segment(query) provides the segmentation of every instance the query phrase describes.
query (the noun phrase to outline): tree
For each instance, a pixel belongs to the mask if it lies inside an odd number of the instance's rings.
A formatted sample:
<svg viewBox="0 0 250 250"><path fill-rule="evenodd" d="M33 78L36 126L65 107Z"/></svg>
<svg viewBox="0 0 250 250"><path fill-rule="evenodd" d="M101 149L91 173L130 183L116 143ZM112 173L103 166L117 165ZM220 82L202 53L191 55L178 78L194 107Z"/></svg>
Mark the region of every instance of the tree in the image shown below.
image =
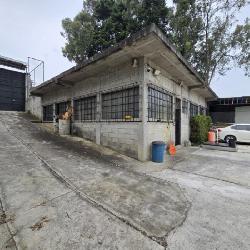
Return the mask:
<svg viewBox="0 0 250 250"><path fill-rule="evenodd" d="M173 6L168 6L165 0L88 0L84 2L83 10L75 17L73 21L67 18L62 21L64 31L62 34L66 39L66 44L63 50L63 54L70 60L79 63L95 54L101 52L106 48L114 45L120 41L146 26L152 23L154 23L162 30L181 53L201 75L207 84L210 84L216 73L223 74L234 65L241 67L249 74L250 63L249 48L250 47L249 36L250 31L248 18L244 24L239 24L236 18L236 14L247 4L247 0L173 0Z"/></svg>
<svg viewBox="0 0 250 250"><path fill-rule="evenodd" d="M194 54L194 58L192 61L193 65L202 76L207 84L210 84L216 73L223 74L232 67L232 63L238 62L239 67L245 62L238 60L241 57L246 57L247 47L249 52L249 41L245 49L241 50L243 44L248 41L240 38L241 37L246 38L244 34L245 28L242 26L237 26L236 14L246 5L246 0L228 0L224 1L212 0L200 0L196 2L198 13L202 17L203 23L201 31L199 33L199 39L196 46L196 50ZM244 55L240 55L239 53L244 53Z"/></svg>
<svg viewBox="0 0 250 250"><path fill-rule="evenodd" d="M171 34L170 39L172 43L176 45L181 54L191 63L194 59L194 55L197 49L196 46L200 39L200 34L203 28L203 21L200 12L200 6L197 7L196 0L174 0L175 11L171 19Z"/></svg>
<svg viewBox="0 0 250 250"><path fill-rule="evenodd" d="M92 49L92 45L95 32L95 27L94 18L87 12L83 10L75 17L73 21L69 18L65 18L62 22L62 26L64 30L61 34L66 40L65 48L64 46L63 51L63 55L71 61L78 63L82 63L83 59L87 59L91 53Z"/></svg>
<svg viewBox="0 0 250 250"><path fill-rule="evenodd" d="M104 49L114 45L144 27L154 22L157 25L165 32L166 32L168 24L168 15L172 10L166 6L165 0L90 0L84 1L83 10L72 20L65 18L62 22L62 26L64 30L61 34L66 40L66 44L63 50L63 55L67 57L70 61L74 61L79 63L95 54L103 51Z"/></svg>

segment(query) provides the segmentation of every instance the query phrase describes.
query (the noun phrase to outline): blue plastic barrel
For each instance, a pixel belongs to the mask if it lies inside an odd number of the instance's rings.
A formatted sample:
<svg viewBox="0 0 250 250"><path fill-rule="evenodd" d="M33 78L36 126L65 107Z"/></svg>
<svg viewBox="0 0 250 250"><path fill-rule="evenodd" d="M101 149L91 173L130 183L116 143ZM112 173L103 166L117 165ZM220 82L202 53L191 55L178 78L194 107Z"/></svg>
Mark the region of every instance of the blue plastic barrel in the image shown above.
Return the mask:
<svg viewBox="0 0 250 250"><path fill-rule="evenodd" d="M161 141L156 141L152 142L152 160L153 162L162 163L164 161L164 157L166 145L165 142Z"/></svg>

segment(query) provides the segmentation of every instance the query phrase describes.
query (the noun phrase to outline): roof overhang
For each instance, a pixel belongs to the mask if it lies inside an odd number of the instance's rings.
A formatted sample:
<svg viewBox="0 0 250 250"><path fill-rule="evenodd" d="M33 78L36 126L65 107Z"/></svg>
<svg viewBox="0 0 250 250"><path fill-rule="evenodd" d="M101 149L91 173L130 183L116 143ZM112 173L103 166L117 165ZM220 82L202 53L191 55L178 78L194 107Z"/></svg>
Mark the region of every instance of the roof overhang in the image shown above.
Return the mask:
<svg viewBox="0 0 250 250"><path fill-rule="evenodd" d="M25 70L27 66L25 63L20 61L9 58L8 57L0 56L0 65L1 65L14 68L21 70Z"/></svg>
<svg viewBox="0 0 250 250"><path fill-rule="evenodd" d="M75 66L51 79L32 89L31 94L40 96L53 89L56 89L62 87L70 87L74 85L74 83L87 78L96 76L99 72L105 72L106 69L119 63L120 64L136 57L144 57L171 75L171 77L177 81L184 82L189 87L194 89L194 91L199 92L207 98L217 98L217 96L210 88L205 85L205 83L196 71L192 68L156 25L153 24L142 30L122 41L116 45L107 49L103 52L94 56L90 59L85 61L81 64Z"/></svg>

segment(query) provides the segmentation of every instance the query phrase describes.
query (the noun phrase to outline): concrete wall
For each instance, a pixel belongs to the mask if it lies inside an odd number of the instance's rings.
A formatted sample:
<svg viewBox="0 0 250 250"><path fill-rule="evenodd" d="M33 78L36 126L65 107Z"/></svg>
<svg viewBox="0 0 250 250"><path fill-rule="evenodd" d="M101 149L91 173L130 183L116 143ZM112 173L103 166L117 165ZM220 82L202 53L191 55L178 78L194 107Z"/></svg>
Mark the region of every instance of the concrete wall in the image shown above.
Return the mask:
<svg viewBox="0 0 250 250"><path fill-rule="evenodd" d="M140 92L143 84L143 59L139 59L139 67L133 68L131 65L131 60L121 65L117 65L113 67L107 67L104 72L98 72L95 77L92 77L78 82L71 88L62 87L58 90L52 91L42 97L42 105L47 105L87 96L93 95L97 95L97 106L100 107L100 98L102 93L113 91L132 86L139 86ZM138 159L141 141L139 141L139 133L141 126L141 122L101 122L101 110L97 110L97 119L100 122L85 122L73 121L72 130L73 133L95 142L114 149L117 151ZM141 116L141 111L140 112L140 118ZM139 104L141 110L141 104L140 105Z"/></svg>
<svg viewBox="0 0 250 250"><path fill-rule="evenodd" d="M39 119L42 120L42 104L41 97L31 96L30 94L30 90L32 87L32 83L29 75L27 73L26 78L26 94L25 107L25 111L30 113L35 116Z"/></svg>
<svg viewBox="0 0 250 250"><path fill-rule="evenodd" d="M181 86L172 80L168 73L158 67L162 73L156 77L151 71L149 71L145 67L145 84L152 84L164 89L170 92L173 96L174 105L173 106L173 112L175 109L175 97L182 99L184 98L189 101L195 104L200 105L204 107L207 107L205 98L201 96L193 90L190 91L186 85L185 87L185 83ZM147 140L146 145L147 157L148 161L150 158L151 142L157 140L162 140L166 142L170 140L175 141L175 117L173 117L173 121L169 123L165 123L149 122L147 125ZM190 123L189 110L187 114L181 113L181 143L183 144L184 142L189 140L190 130ZM147 64L153 67L156 66L152 62L148 61Z"/></svg>
<svg viewBox="0 0 250 250"><path fill-rule="evenodd" d="M27 98L26 105L26 111L30 112L32 114L38 118L38 119L42 120L42 111L41 98L39 97L34 96L30 96Z"/></svg>
<svg viewBox="0 0 250 250"><path fill-rule="evenodd" d="M112 67L108 67L102 72L98 72L95 77L88 78L78 82L71 88L69 87L61 87L61 89L57 89L48 93L42 97L42 101L43 105L47 105L56 102L60 102L68 100L72 98L76 98L93 94L101 92L110 91L131 85L136 84L142 84L142 71L140 71L140 67L135 68L131 67L131 62L129 61L121 65L117 65Z"/></svg>
<svg viewBox="0 0 250 250"><path fill-rule="evenodd" d="M151 146L153 141L163 141L167 143L168 142L171 140L174 141L175 129L173 123L164 123L152 122L148 122L147 125L147 135L146 150L146 154L147 156L145 160L151 160L151 152L152 148Z"/></svg>
<svg viewBox="0 0 250 250"><path fill-rule="evenodd" d="M94 122L83 122L85 123L78 122L74 122L72 125L72 133L74 134L82 137L92 141L96 141L96 123Z"/></svg>
<svg viewBox="0 0 250 250"><path fill-rule="evenodd" d="M154 76L152 72L148 70L147 65L149 62L144 58L140 58L138 67L132 68L130 60L125 63L111 67L107 67L104 72L97 71L96 76L88 78L78 82L71 87L62 87L48 93L42 97L42 105L48 105L54 103L66 101L86 96L97 95L97 122L85 122L73 121L72 130L73 133L103 145L114 149L129 156L139 159L143 161L151 159L151 145L152 141L161 140L166 142L175 140L175 125L174 123L175 117L169 123L163 122L148 122L148 85L152 84L162 88L170 92L173 96L173 100L175 103L175 97L184 98L198 105L206 106L205 99L201 97L194 91L189 91L185 84L181 87L175 82L171 78L163 69L160 75ZM123 88L131 87L132 86L139 86L139 94L140 98L139 109L139 122L107 122L101 121L101 94ZM189 113L181 115L181 143L189 139ZM173 104L173 112L175 107Z"/></svg>
<svg viewBox="0 0 250 250"><path fill-rule="evenodd" d="M250 121L250 106L244 106L240 107L236 107L235 110L235 123L248 123L249 125Z"/></svg>
<svg viewBox="0 0 250 250"><path fill-rule="evenodd" d="M110 122L106 123L102 122L84 122L82 123L78 122L74 122L72 126L72 130L73 134L77 135L90 140L97 142L99 137L99 144L112 148L119 152L123 153L130 156L134 158L138 158L139 138L139 132L141 128L141 122L132 122L128 123L122 122Z"/></svg>
<svg viewBox="0 0 250 250"><path fill-rule="evenodd" d="M123 153L134 158L138 158L138 148L140 147L139 143L139 131L141 128L141 123L133 122L129 123L115 123L109 124L111 123L101 124L100 127L100 136L101 134L100 141L101 145L107 146L111 148L113 148L119 152Z"/></svg>

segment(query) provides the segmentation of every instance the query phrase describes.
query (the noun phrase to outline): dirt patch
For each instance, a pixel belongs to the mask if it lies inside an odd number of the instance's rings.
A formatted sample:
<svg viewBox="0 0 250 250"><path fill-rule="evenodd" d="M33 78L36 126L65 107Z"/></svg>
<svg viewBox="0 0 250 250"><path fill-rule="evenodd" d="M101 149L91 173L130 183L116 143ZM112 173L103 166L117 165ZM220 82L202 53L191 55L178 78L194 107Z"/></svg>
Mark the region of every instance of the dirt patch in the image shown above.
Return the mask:
<svg viewBox="0 0 250 250"><path fill-rule="evenodd" d="M3 224L10 222L13 222L15 218L15 216L13 215L6 215L5 213L1 213L0 216L0 225Z"/></svg>
<svg viewBox="0 0 250 250"><path fill-rule="evenodd" d="M31 231L36 231L34 230L39 231L42 227L43 229L44 225L50 221L47 216L42 217L37 223L36 223L29 228L33 230Z"/></svg>

